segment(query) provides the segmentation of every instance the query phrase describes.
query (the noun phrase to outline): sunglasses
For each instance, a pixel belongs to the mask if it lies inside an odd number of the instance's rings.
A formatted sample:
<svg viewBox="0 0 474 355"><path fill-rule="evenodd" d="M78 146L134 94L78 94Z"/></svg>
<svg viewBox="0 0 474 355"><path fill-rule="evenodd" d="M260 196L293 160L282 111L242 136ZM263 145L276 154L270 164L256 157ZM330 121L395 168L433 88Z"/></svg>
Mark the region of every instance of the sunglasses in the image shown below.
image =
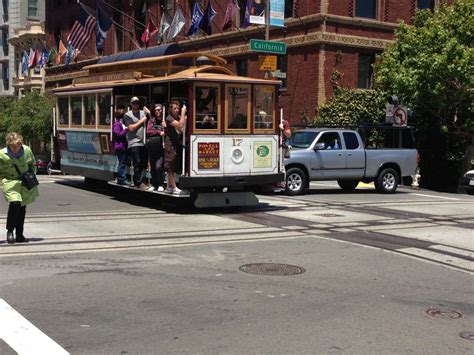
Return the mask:
<svg viewBox="0 0 474 355"><path fill-rule="evenodd" d="M162 111L162 108L155 108L155 111L159 110L157 111Z"/></svg>
<svg viewBox="0 0 474 355"><path fill-rule="evenodd" d="M139 104L139 102L132 102L132 104Z"/></svg>

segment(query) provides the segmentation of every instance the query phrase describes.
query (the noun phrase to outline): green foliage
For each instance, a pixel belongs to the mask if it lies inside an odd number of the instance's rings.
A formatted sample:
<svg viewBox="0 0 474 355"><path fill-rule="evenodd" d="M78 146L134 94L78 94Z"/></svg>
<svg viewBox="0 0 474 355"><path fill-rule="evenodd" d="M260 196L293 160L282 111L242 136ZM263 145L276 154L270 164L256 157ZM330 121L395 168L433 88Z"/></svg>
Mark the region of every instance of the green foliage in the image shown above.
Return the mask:
<svg viewBox="0 0 474 355"><path fill-rule="evenodd" d="M328 103L320 107L319 112L319 116L315 123L325 125L334 125L346 127L357 126L364 124L370 124L382 122L385 115L386 94L378 89L368 90L340 88L336 88L333 96Z"/></svg>
<svg viewBox="0 0 474 355"><path fill-rule="evenodd" d="M473 89L474 79L474 0L455 0L452 6L440 5L434 13L427 11L420 11L416 14L413 27L402 23L396 32L395 37L396 41L383 52L375 66L376 82L388 92L398 95L403 98L403 103L413 109L417 114L417 125L421 128L433 125L445 126L445 133L451 133L458 131L470 132L474 131L474 93Z"/></svg>
<svg viewBox="0 0 474 355"><path fill-rule="evenodd" d="M17 101L11 100L6 100L0 101L0 131L3 139L6 134L13 131L19 133L23 136L26 143L31 141L33 138L37 139L41 142L46 142L50 140L51 124L51 116L54 103L51 97L42 95L35 91L28 93L23 97Z"/></svg>

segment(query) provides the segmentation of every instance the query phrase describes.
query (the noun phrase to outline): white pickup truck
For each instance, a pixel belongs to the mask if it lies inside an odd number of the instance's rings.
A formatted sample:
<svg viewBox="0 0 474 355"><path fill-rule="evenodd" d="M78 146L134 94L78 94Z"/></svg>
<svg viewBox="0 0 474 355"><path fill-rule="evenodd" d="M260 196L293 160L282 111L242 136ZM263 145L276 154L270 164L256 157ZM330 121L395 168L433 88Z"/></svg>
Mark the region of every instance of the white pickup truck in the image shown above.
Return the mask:
<svg viewBox="0 0 474 355"><path fill-rule="evenodd" d="M354 190L360 181L367 182L373 181L378 192L385 193L394 193L402 177L415 175L419 157L416 149L389 148L385 149L365 149L363 141L357 131L342 129L307 129L294 132L288 143L291 148L290 157L283 160L286 170L286 193L290 195L302 194L309 185L309 181L324 180L336 180L342 189L348 191Z"/></svg>

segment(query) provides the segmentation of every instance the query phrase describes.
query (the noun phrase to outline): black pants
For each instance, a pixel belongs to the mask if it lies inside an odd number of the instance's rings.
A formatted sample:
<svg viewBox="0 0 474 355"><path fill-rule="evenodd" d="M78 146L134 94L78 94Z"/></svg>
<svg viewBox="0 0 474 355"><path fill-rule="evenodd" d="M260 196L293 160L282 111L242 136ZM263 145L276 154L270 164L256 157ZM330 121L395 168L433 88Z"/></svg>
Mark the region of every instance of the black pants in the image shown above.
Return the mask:
<svg viewBox="0 0 474 355"><path fill-rule="evenodd" d="M152 185L157 188L160 186L163 186L164 180L164 172L163 168L164 158L164 154L162 137L150 137L147 143L147 148L149 157L150 165L152 180Z"/></svg>
<svg viewBox="0 0 474 355"><path fill-rule="evenodd" d="M22 237L23 235L25 215L26 215L26 206L21 206L21 202L16 201L10 203L9 206L7 218L7 222L6 227L8 232L12 232L16 229L16 237Z"/></svg>
<svg viewBox="0 0 474 355"><path fill-rule="evenodd" d="M146 149L143 145L139 147L132 147L128 149L128 154L132 161L133 165L133 173L134 171L133 179L134 185L138 187L142 183L143 177L143 172L146 167L148 159Z"/></svg>

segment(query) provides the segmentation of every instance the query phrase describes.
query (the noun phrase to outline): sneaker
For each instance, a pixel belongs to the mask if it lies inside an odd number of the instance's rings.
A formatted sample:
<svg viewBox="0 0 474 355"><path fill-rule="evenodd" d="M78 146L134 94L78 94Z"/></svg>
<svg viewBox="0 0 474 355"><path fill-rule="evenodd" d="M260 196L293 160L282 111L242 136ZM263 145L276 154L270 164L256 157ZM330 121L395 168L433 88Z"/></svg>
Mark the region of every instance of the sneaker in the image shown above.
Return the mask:
<svg viewBox="0 0 474 355"><path fill-rule="evenodd" d="M169 194L173 194L174 190L173 188L167 188L165 192Z"/></svg>
<svg viewBox="0 0 474 355"><path fill-rule="evenodd" d="M159 186L157 190L159 192L164 192L164 190L163 186Z"/></svg>
<svg viewBox="0 0 474 355"><path fill-rule="evenodd" d="M131 186L131 182L127 181L117 181L117 184L123 186Z"/></svg>
<svg viewBox="0 0 474 355"><path fill-rule="evenodd" d="M147 191L151 192L155 191L155 187L154 186L150 186L147 190Z"/></svg>
<svg viewBox="0 0 474 355"><path fill-rule="evenodd" d="M182 190L176 187L176 189L175 187L172 193L175 195L180 195L182 194Z"/></svg>

